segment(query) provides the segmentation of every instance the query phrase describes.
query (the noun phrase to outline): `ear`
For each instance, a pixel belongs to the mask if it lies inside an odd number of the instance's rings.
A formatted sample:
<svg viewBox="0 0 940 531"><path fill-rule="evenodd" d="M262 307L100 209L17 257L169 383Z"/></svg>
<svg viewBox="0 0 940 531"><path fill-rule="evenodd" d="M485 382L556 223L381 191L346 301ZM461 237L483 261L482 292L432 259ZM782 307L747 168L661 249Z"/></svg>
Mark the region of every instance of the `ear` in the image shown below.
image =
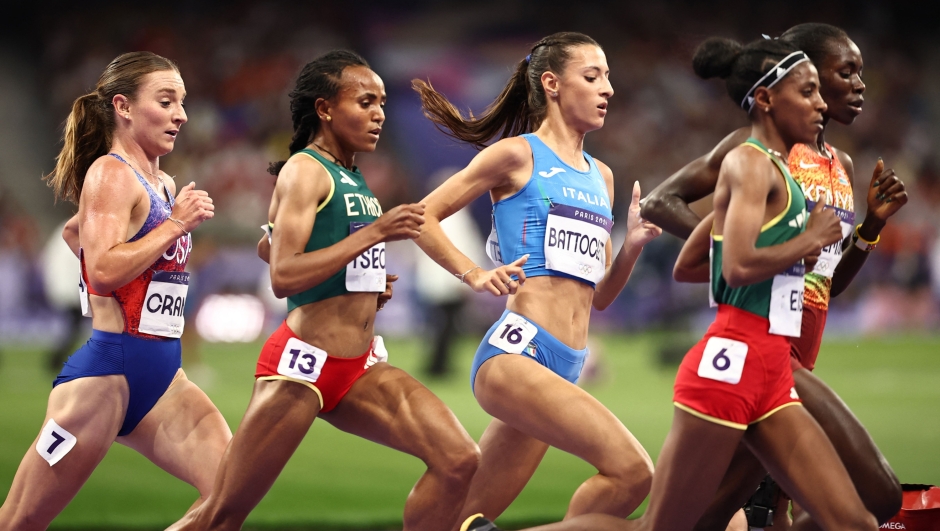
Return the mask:
<svg viewBox="0 0 940 531"><path fill-rule="evenodd" d="M551 97L551 94L557 94L560 83L560 78L554 73L550 71L546 71L541 76L541 82L544 90L547 96Z"/></svg>
<svg viewBox="0 0 940 531"><path fill-rule="evenodd" d="M112 104L119 117L129 120L130 118L130 101L125 95L121 94L116 94L112 99Z"/></svg>
<svg viewBox="0 0 940 531"><path fill-rule="evenodd" d="M330 101L323 98L319 98L315 101L314 106L321 122L322 123L329 122L332 118L331 116L332 106Z"/></svg>
<svg viewBox="0 0 940 531"><path fill-rule="evenodd" d="M764 87L760 87L752 94L755 100L753 109L759 112L763 112L767 109L772 108L773 102L772 91Z"/></svg>

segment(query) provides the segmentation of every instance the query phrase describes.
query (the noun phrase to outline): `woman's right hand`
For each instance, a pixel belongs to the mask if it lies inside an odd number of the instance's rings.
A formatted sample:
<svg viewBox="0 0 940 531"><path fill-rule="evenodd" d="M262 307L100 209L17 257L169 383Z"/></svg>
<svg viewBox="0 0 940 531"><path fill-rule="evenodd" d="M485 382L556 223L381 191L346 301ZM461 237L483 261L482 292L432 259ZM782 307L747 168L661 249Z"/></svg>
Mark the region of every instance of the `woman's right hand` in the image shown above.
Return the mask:
<svg viewBox="0 0 940 531"><path fill-rule="evenodd" d="M810 214L806 227L806 232L812 236L818 250L810 254L818 257L819 251L824 247L842 240L842 232L840 219L833 209L825 210L825 201L822 197L816 204Z"/></svg>
<svg viewBox="0 0 940 531"><path fill-rule="evenodd" d="M371 226L380 233L381 237L380 241L384 242L411 239L417 239L420 235L420 228L425 222L424 216L425 206L422 202L415 204L403 204L391 209L378 218Z"/></svg>
<svg viewBox="0 0 940 531"><path fill-rule="evenodd" d="M530 255L524 255L512 263L490 270L476 269L467 274L464 280L475 292L482 292L486 291L496 296L515 294L520 286L524 283L526 278L522 268ZM516 276L518 280L512 280L510 276Z"/></svg>
<svg viewBox="0 0 940 531"><path fill-rule="evenodd" d="M182 188L177 195L171 216L182 223L184 229L187 233L191 232L203 222L214 216L214 203L205 190L195 190L195 183L191 182Z"/></svg>

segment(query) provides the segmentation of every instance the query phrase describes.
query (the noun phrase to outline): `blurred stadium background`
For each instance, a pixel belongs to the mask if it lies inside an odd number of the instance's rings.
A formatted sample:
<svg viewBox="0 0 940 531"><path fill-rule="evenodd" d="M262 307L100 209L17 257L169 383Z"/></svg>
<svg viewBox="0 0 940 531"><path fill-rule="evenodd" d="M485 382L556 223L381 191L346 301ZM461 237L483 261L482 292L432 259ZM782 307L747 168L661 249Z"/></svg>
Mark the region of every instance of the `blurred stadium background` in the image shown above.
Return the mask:
<svg viewBox="0 0 940 531"><path fill-rule="evenodd" d="M88 323L75 318L77 261L62 254L57 227L74 212L71 204L56 203L39 177L53 168L64 119L73 100L91 89L106 64L120 53L144 48L176 60L187 86L189 122L161 167L184 183L193 180L216 200L217 216L194 233L192 306L184 346L185 369L209 394L235 429L247 403L259 344L283 316L284 306L265 285L266 267L253 253L273 185L266 163L284 158L291 133L287 95L302 64L337 46L360 51L384 80L388 91L387 122L377 152L356 159L384 208L419 199L475 153L448 140L423 117L409 80L425 77L462 107L479 110L492 100L534 40L558 30L578 30L592 35L606 48L615 92L605 128L588 136L586 149L613 168L621 196L614 209L626 208L623 192L636 179L646 192L747 120L726 97L722 83L697 80L689 65L692 49L705 37L718 34L746 40L779 33L799 22L824 21L844 27L863 51L867 86L865 111L852 128L831 125L827 139L854 157L860 196L879 155L906 181L912 200L888 225L879 247L850 289L833 302L817 373L841 394L866 425L904 482L940 483L940 304L940 23L916 2L610 2L412 2L307 3L201 1L144 5L109 1L21 3L7 9L8 29L0 37L0 493L4 497L19 461L40 427L53 372L51 360L87 337ZM647 247L627 289L613 307L593 318L592 361L583 383L624 421L655 458L669 427L673 365L710 321L704 287L672 283L671 268L682 242L665 235ZM405 498L423 466L416 460L341 433L318 421L274 488L248 522L259 529L396 528ZM376 327L389 339L391 360L426 381L452 408L475 438L489 422L467 388L469 360L483 331L501 311L502 299L453 293L454 283L435 290L418 284L423 265L413 243L389 245L389 270L403 276ZM196 493L125 448L117 446L55 524L56 528L158 529L180 517ZM574 489L592 473L589 466L561 452L550 452L533 480L503 519L508 526L560 518ZM445 375L427 375L436 322L444 309L459 312L456 349ZM474 202L463 234L470 243L489 230L488 201Z"/></svg>

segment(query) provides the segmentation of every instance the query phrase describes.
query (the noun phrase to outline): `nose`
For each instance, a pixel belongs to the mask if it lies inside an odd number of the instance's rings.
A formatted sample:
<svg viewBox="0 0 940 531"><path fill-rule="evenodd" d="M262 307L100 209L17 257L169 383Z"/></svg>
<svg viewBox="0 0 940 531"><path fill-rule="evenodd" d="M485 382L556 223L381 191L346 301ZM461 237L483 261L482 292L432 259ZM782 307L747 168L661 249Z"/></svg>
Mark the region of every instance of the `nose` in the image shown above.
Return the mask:
<svg viewBox="0 0 940 531"><path fill-rule="evenodd" d="M854 76L853 89L854 93L863 94L867 87L859 75Z"/></svg>
<svg viewBox="0 0 940 531"><path fill-rule="evenodd" d="M380 125L384 123L385 117L384 108L380 106L376 106L377 110L373 116L373 121Z"/></svg>
<svg viewBox="0 0 940 531"><path fill-rule="evenodd" d="M610 82L609 78L604 78L605 81L601 94L608 98L612 97L614 93L614 90Z"/></svg>
<svg viewBox="0 0 940 531"><path fill-rule="evenodd" d="M188 121L188 117L186 113L185 108L180 104L179 111L174 118L174 123L181 125Z"/></svg>

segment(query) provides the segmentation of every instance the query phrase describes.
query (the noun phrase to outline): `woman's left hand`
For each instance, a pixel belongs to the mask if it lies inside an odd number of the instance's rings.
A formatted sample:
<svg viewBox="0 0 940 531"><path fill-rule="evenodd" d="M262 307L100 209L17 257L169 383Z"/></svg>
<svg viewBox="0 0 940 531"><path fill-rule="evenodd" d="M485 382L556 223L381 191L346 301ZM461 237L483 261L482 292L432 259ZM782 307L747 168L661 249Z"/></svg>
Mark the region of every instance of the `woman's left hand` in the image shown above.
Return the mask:
<svg viewBox="0 0 940 531"><path fill-rule="evenodd" d="M399 276L397 275L386 274L386 287L385 291L378 296L377 305L377 311L381 311L386 303L392 298L393 290L393 283L399 279Z"/></svg>
<svg viewBox="0 0 940 531"><path fill-rule="evenodd" d="M644 220L641 216L640 200L641 196L640 184L637 180L634 184L631 203L628 211L627 228L627 232L625 240L625 245L642 248L648 242L662 234L662 229L651 222Z"/></svg>

